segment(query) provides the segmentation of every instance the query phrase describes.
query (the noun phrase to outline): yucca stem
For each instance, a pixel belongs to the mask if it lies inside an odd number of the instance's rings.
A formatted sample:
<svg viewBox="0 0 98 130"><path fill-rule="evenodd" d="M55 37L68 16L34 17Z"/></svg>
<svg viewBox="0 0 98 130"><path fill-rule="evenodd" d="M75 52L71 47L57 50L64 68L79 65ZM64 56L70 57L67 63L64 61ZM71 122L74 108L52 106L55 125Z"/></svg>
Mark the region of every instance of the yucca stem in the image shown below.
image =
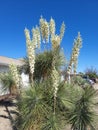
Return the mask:
<svg viewBox="0 0 98 130"><path fill-rule="evenodd" d="M56 112L56 96L54 96L54 116Z"/></svg>

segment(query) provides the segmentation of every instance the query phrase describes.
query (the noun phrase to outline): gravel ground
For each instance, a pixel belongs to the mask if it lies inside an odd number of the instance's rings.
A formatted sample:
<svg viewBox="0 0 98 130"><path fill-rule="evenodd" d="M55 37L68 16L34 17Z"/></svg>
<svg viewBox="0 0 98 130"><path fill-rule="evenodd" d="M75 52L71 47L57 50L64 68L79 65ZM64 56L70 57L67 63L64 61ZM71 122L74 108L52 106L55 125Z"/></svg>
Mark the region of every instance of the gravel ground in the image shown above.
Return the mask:
<svg viewBox="0 0 98 130"><path fill-rule="evenodd" d="M0 130L14 130L12 129L11 120L9 119L9 115L5 107L4 106L0 106ZM8 107L8 109L10 113L13 120L15 119L15 114L11 114L11 112L12 112L17 108L13 107Z"/></svg>

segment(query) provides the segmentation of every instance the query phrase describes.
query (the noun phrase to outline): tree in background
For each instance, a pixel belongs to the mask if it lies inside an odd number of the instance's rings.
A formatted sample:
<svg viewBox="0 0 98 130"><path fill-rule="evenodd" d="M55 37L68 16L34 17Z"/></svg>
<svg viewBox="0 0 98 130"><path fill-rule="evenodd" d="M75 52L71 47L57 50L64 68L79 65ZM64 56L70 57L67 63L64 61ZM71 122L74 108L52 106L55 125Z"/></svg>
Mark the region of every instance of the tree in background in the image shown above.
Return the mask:
<svg viewBox="0 0 98 130"><path fill-rule="evenodd" d="M98 77L98 72L95 68L91 67L92 68L87 68L85 71L85 76L87 76L87 77L95 82L96 82L96 80Z"/></svg>

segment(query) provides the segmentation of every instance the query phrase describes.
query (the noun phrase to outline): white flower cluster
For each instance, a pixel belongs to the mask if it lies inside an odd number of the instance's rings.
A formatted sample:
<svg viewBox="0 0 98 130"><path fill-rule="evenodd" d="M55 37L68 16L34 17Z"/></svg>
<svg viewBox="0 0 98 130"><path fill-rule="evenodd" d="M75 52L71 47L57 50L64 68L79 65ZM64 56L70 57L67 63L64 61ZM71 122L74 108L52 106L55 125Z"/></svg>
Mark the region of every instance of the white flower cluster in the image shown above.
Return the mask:
<svg viewBox="0 0 98 130"><path fill-rule="evenodd" d="M67 72L68 73L70 74L72 70L72 67L73 65L74 73L76 73L77 65L78 58L80 50L80 49L82 46L82 39L79 31L77 38L74 40L74 46L72 50L72 53L70 61Z"/></svg>
<svg viewBox="0 0 98 130"><path fill-rule="evenodd" d="M43 42L48 43L49 41L49 25L47 21L41 17L40 20L40 29L42 37Z"/></svg>
<svg viewBox="0 0 98 130"><path fill-rule="evenodd" d="M40 30L42 37L43 42L49 43L47 42L49 42L49 38L50 38L52 45L52 47L53 49L58 47L60 44L64 35L65 30L65 26L64 22L62 23L60 31L60 35L55 34L56 30L55 26L55 22L53 18L50 19L50 22L48 22L43 18L41 16L40 21Z"/></svg>
<svg viewBox="0 0 98 130"><path fill-rule="evenodd" d="M32 44L32 42L30 38L30 33L28 29L25 29L25 36L26 36L26 45L27 45L28 60L29 59L30 70L32 75L33 75L34 72L34 65L35 65L35 46L37 45L34 43ZM34 40L36 40L36 38ZM34 41L33 42L34 42Z"/></svg>
<svg viewBox="0 0 98 130"><path fill-rule="evenodd" d="M63 22L60 29L60 40L62 41L64 34L65 30L65 26L64 22Z"/></svg>
<svg viewBox="0 0 98 130"><path fill-rule="evenodd" d="M19 89L20 84L20 80L17 68L17 66L13 64L12 64L8 66L10 67L9 68L14 81L18 89Z"/></svg>
<svg viewBox="0 0 98 130"><path fill-rule="evenodd" d="M55 35L51 37L52 48L54 49L58 47L60 44L60 36L56 35Z"/></svg>
<svg viewBox="0 0 98 130"><path fill-rule="evenodd" d="M55 23L54 19L51 18L50 21L50 25L49 23L50 27L50 33L51 37L55 35Z"/></svg>
<svg viewBox="0 0 98 130"><path fill-rule="evenodd" d="M34 48L37 48L37 38L36 29L34 27L32 30L32 37L31 46L34 46Z"/></svg>
<svg viewBox="0 0 98 130"><path fill-rule="evenodd" d="M30 33L28 29L25 29L25 33L26 39L27 50L29 62L31 74L33 75L34 71L35 59L35 50L36 48L40 48L41 42L41 35L42 37L43 42L47 43L49 42L49 38L51 38L52 47L53 49L57 48L60 44L61 41L64 34L65 27L64 23L62 24L60 32L60 35L56 35L55 32L55 22L51 17L50 22L48 22L43 18L41 17L39 21L40 23L40 27L33 28L32 31L32 39L31 41L30 34Z"/></svg>
<svg viewBox="0 0 98 130"><path fill-rule="evenodd" d="M36 28L33 28L32 31L32 44L33 44L35 48L39 48L40 50L41 39L40 35L40 31L38 27L36 25Z"/></svg>
<svg viewBox="0 0 98 130"><path fill-rule="evenodd" d="M37 46L40 50L41 41L40 30L37 26L36 28L36 32L37 40Z"/></svg>
<svg viewBox="0 0 98 130"><path fill-rule="evenodd" d="M60 79L59 74L55 67L53 67L51 76L52 78L54 91L54 97L58 97L57 96L58 87Z"/></svg>

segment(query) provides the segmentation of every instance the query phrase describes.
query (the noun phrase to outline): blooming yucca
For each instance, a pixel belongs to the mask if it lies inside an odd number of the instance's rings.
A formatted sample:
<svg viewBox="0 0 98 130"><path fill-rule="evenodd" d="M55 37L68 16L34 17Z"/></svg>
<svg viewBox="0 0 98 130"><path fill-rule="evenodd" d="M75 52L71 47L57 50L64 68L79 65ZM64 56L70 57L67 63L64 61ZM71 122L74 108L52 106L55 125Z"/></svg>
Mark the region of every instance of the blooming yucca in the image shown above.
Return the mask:
<svg viewBox="0 0 98 130"><path fill-rule="evenodd" d="M69 73L70 74L72 70L72 66L74 70L74 73L76 73L77 66L77 62L79 54L80 49L82 46L82 39L80 33L78 33L78 35L76 39L74 41L74 46L72 50L72 54L71 57L68 68L67 73Z"/></svg>
<svg viewBox="0 0 98 130"><path fill-rule="evenodd" d="M27 29L25 29L25 33L26 39L27 50L29 62L31 74L33 75L34 71L35 59L35 44L34 43L32 44L30 37L29 30ZM34 31L36 30L32 30ZM36 32L34 32L34 33L35 33ZM35 37L35 39L36 39L36 38Z"/></svg>
<svg viewBox="0 0 98 130"><path fill-rule="evenodd" d="M32 31L32 42L31 43L34 48L37 48L37 32L35 28L33 28Z"/></svg>
<svg viewBox="0 0 98 130"><path fill-rule="evenodd" d="M12 63L9 67L11 74L16 85L19 90L20 84L20 80L17 68L17 66L13 64Z"/></svg>
<svg viewBox="0 0 98 130"><path fill-rule="evenodd" d="M56 66L53 66L52 73L51 75L53 84L54 92L54 97L58 97L57 96L58 87L60 79L59 74L55 67Z"/></svg>
<svg viewBox="0 0 98 130"><path fill-rule="evenodd" d="M51 37L52 48L54 49L58 47L59 45L60 47L60 37L57 35L55 35Z"/></svg>
<svg viewBox="0 0 98 130"><path fill-rule="evenodd" d="M50 33L51 37L55 35L55 23L54 19L51 18L50 21Z"/></svg>
<svg viewBox="0 0 98 130"><path fill-rule="evenodd" d="M37 42L37 46L40 50L41 41L40 30L37 26L36 28L36 32Z"/></svg>
<svg viewBox="0 0 98 130"><path fill-rule="evenodd" d="M43 42L44 42L48 43L49 41L49 25L47 21L41 17L40 20L40 29L42 37Z"/></svg>
<svg viewBox="0 0 98 130"><path fill-rule="evenodd" d="M62 41L64 34L65 30L65 26L64 22L63 22L60 29L60 40Z"/></svg>

